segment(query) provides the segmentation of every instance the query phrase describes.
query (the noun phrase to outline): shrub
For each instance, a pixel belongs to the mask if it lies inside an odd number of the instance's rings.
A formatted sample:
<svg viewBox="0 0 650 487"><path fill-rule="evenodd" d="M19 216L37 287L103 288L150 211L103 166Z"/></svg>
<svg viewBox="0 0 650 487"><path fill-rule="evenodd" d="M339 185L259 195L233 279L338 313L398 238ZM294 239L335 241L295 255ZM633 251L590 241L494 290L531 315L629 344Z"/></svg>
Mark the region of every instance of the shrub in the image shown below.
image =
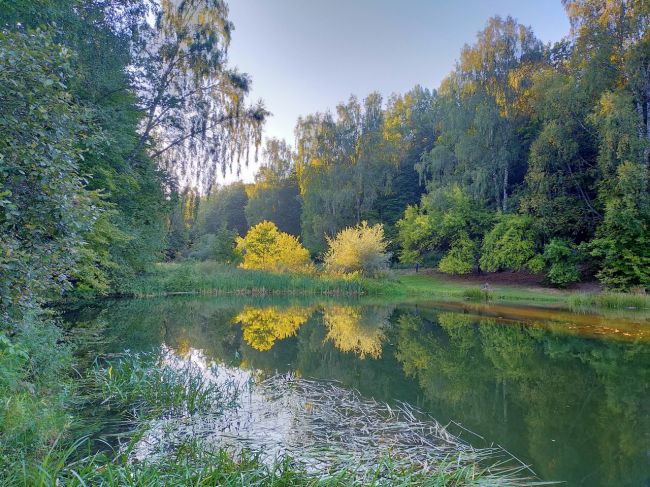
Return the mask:
<svg viewBox="0 0 650 487"><path fill-rule="evenodd" d="M554 239L545 246L543 257L548 269L546 274L546 278L549 283L559 287L565 287L580 280L580 273L578 268L579 256L576 247L567 241L559 239Z"/></svg>
<svg viewBox="0 0 650 487"><path fill-rule="evenodd" d="M468 274L474 271L476 265L477 247L474 241L469 238L467 234L461 234L451 248L444 256L439 263L438 267L441 272L449 274Z"/></svg>
<svg viewBox="0 0 650 487"><path fill-rule="evenodd" d="M532 220L528 217L517 215L500 215L499 221L485 237L483 242L480 263L482 270L489 272L506 269L519 271L525 268L534 272L540 272L543 267L543 262L535 251L536 234L532 226Z"/></svg>
<svg viewBox="0 0 650 487"><path fill-rule="evenodd" d="M311 273L315 269L310 259L309 253L300 243L296 237L279 231L274 223L265 221L253 226L244 238L238 237L237 242L237 249L243 256L242 268L249 269L257 269L275 272L288 272Z"/></svg>
<svg viewBox="0 0 650 487"><path fill-rule="evenodd" d="M203 235L196 240L188 256L189 258L203 261L206 260L213 260L224 263L239 263L241 257L235 248L236 240L236 232L230 230L223 225L215 234L210 233Z"/></svg>
<svg viewBox="0 0 650 487"><path fill-rule="evenodd" d="M340 231L334 239L327 239L328 249L324 259L326 268L330 272L341 274L356 273L371 275L376 275L386 270L389 264L390 254L387 250L388 243L385 239L383 225L377 224L369 227L366 221L355 227L350 227Z"/></svg>

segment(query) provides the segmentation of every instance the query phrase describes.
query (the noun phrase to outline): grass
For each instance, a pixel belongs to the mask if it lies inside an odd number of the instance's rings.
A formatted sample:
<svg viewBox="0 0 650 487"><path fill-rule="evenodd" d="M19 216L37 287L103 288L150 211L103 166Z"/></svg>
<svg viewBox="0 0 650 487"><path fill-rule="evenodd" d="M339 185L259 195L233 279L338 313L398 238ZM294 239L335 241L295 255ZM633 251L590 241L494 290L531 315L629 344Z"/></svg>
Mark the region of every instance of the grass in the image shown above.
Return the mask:
<svg viewBox="0 0 650 487"><path fill-rule="evenodd" d="M479 285L450 279L435 275L418 274L420 275L401 275L391 279L366 280L363 284L368 293L374 295L383 295L401 299L416 298L438 298L479 301L527 302L545 304L561 304L566 302L570 293L547 289L531 289L507 285L491 286L489 291L482 290Z"/></svg>
<svg viewBox="0 0 650 487"><path fill-rule="evenodd" d="M589 294L585 293L575 293L570 296L568 301L571 308L578 310L596 307L610 309L630 309L639 310L650 309L650 296L644 294L612 293Z"/></svg>
<svg viewBox="0 0 650 487"><path fill-rule="evenodd" d="M289 486L322 487L385 486L424 486L429 487L487 485L516 486L528 484L506 477L498 484L486 483L485 478L494 479L487 470L474 467L455 468L453 460L440 465L437 474L425 473L405 466L387 457L361 481L353 468L318 474L311 473L297 465L288 457L281 458L270 464L263 462L258 455L247 452L234 456L221 449L214 451L199 442L181 444L175 453L155 462L130 462L127 455L122 454L115 457L101 453L79 458L79 448L70 448L63 459L48 459L54 463L45 463L35 476L29 478L27 485L34 486L66 485L70 487L95 486L207 486L248 487L253 485L274 487Z"/></svg>
<svg viewBox="0 0 650 487"><path fill-rule="evenodd" d="M562 306L577 309L592 307L604 309L650 309L650 296L621 293L579 293L548 288L532 288L513 285L496 285L487 290L482 290L479 285L437 275L418 274L414 275L390 275L380 278L347 278L323 274L307 275L246 270L223 264L207 261L158 264L148 273L132 281L121 290L123 294L142 298L178 294L195 294L212 295L231 294L260 296L277 295L313 296L317 295L341 297L373 296L391 300L426 299L438 299Z"/></svg>
<svg viewBox="0 0 650 487"><path fill-rule="evenodd" d="M294 295L314 295L355 296L365 292L360 279L347 279L322 275L307 275L246 270L223 264L207 261L202 262L168 263L157 265L147 274L126 285L121 291L125 294L140 297L147 297L186 293L214 295L223 294L271 295L289 294Z"/></svg>
<svg viewBox="0 0 650 487"><path fill-rule="evenodd" d="M233 406L238 396L237 386L230 382L217 385L209 381L198 366L190 362L177 362L172 353L146 353L134 354L128 353L102 366L98 364L90 371L88 390L97 397L101 397L101 405L114 411L128 413L128 419L141 422L149 419L163 416L168 417L194 414L198 412L214 411L220 412Z"/></svg>

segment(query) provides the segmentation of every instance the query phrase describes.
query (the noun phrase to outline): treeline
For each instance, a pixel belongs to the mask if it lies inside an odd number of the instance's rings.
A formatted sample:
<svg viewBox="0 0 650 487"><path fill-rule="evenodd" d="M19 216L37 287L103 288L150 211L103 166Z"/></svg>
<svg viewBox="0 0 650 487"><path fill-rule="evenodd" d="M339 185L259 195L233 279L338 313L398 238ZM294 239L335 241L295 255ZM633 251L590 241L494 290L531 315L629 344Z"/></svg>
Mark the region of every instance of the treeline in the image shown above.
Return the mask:
<svg viewBox="0 0 650 487"><path fill-rule="evenodd" d="M376 92L361 100L354 97L336 107L336 113L317 113L297 120L294 149L273 139L266 150L266 163L253 185L236 184L218 190L203 200L187 193L180 207L197 220L183 219L185 239L194 253L216 225L240 234L250 225L265 219L300 237L313 256L323 255L327 238L362 221L384 224L395 257L402 262L426 264L452 274L506 270L543 271L550 283L561 286L592 276L614 289L646 288L650 287L650 195L648 181L650 145L650 6L647 2L581 0L564 2L572 30L564 40L546 46L526 27L509 18L491 18L474 43L463 48L457 66L434 92L418 86L406 94L391 96L385 104ZM233 212L221 214L231 204ZM180 244L170 254L181 251Z"/></svg>

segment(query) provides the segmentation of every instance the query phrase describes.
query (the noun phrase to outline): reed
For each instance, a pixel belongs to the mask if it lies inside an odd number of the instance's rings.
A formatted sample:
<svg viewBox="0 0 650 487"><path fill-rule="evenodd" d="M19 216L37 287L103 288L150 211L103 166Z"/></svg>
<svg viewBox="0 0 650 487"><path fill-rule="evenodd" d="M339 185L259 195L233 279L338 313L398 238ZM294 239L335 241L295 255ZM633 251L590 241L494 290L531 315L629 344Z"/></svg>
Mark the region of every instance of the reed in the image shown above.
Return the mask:
<svg viewBox="0 0 650 487"><path fill-rule="evenodd" d="M229 265L206 261L207 262L193 262L158 264L148 273L122 286L121 293L138 297L149 297L176 294L201 294L208 295L231 294L258 295L313 295L356 296L364 293L362 279L348 279L323 275L313 275L289 273L276 273L241 269Z"/></svg>
<svg viewBox="0 0 650 487"><path fill-rule="evenodd" d="M317 464L306 462L304 455L282 454L273 458L244 449L234 451L195 437L184 439L170 431L175 440L169 445L163 445L163 454L134 459L134 453L153 422L176 415L190 427L194 418L212 417L238 405L239 389L223 381L212 380L210 371L189 360L179 358L163 348L161 353L121 354L97 363L88 377L89 396L98 408L110 409L118 419L128 418L138 427L128 432L128 441L97 451L96 443L83 436L66 448L55 442L39 464L22 466L0 473L1 485L55 486L192 485L251 486L449 486L482 485L509 486L540 485L521 464L494 448L478 450L451 434L431 418L405 404L390 405L362 398L357 392L344 389L332 382L312 381L291 376L274 376L255 386L268 397L299 397L321 411L318 418L305 417L320 429L310 429L317 439L338 438L344 442L345 454L338 459L332 455L338 445L316 453Z"/></svg>
<svg viewBox="0 0 650 487"><path fill-rule="evenodd" d="M612 309L634 309L638 310L645 309L650 309L650 296L643 294L621 293L573 293L569 298L569 304L572 309L578 310L594 307Z"/></svg>

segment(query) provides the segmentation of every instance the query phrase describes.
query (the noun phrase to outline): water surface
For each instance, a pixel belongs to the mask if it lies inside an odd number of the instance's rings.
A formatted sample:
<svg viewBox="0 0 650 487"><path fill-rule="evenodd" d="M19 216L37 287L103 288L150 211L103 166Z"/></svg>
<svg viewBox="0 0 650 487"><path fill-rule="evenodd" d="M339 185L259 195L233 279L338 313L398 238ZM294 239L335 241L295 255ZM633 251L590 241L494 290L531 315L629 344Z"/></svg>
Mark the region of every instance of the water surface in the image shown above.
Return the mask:
<svg viewBox="0 0 650 487"><path fill-rule="evenodd" d="M113 301L77 312L70 319L104 326L109 339L107 352L148 351L163 345L178 357L194 357L250 381L288 372L300 377L337 381L341 387L357 390L363 398L396 403L401 400L426 412L477 448L499 445L528 465L544 480L557 480L580 486L650 485L650 324L644 317L584 315L528 308L480 307L447 303L415 303L392 305L354 301L313 301L278 299L175 297L162 299ZM273 418L282 412L261 411L254 423L267 432L279 445L292 435L291 422L277 422L277 435L273 436Z"/></svg>

